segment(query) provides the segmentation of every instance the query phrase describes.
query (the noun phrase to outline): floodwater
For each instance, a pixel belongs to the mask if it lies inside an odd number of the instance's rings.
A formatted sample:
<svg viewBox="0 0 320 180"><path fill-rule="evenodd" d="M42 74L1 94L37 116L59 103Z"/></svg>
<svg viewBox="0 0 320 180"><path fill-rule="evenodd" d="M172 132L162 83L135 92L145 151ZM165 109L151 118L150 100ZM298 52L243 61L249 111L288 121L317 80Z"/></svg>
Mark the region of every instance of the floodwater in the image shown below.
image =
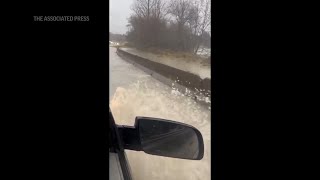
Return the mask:
<svg viewBox="0 0 320 180"><path fill-rule="evenodd" d="M136 180L141 180L145 179L156 180L207 180L211 179L210 167L211 165L211 126L211 117L210 108L199 105L192 99L184 95L154 79L149 75L123 60L116 54L116 48L110 47L110 87L110 107L117 124L128 125L133 126L134 122L136 116L145 116L168 119L189 124L195 127L201 132L204 139L204 145L205 151L203 160L187 160L150 155L143 152L126 150L133 177Z"/></svg>

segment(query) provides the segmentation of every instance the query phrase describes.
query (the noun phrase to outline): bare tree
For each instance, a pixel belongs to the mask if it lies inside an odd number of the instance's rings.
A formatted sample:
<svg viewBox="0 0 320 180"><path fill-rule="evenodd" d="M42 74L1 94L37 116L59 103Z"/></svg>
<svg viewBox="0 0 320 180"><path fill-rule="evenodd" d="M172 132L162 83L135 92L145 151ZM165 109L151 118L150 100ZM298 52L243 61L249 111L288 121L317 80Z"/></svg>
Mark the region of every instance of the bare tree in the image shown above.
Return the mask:
<svg viewBox="0 0 320 180"><path fill-rule="evenodd" d="M190 17L190 13L189 12L191 8L191 2L188 0L175 0L171 1L168 11L173 17L176 21L178 25L177 27L178 45L179 45L181 49L185 50L186 48L186 36L184 32L184 27L186 23Z"/></svg>
<svg viewBox="0 0 320 180"><path fill-rule="evenodd" d="M191 4L189 0L172 0L169 7L169 13L173 15L175 17L178 24L183 25L186 23L189 17L189 11L191 7Z"/></svg>
<svg viewBox="0 0 320 180"><path fill-rule="evenodd" d="M164 22L164 17L166 16L165 3L163 0L135 0L135 1L131 8L132 9L134 13L129 19L129 26L132 32L131 35L131 39L135 39L140 44L144 46L153 46L157 44L158 37L160 33L161 27L163 26ZM133 37L132 38L133 34L138 37Z"/></svg>
<svg viewBox="0 0 320 180"><path fill-rule="evenodd" d="M132 6L131 8L137 17L138 16L140 18L149 18L150 14L150 1L152 0L136 0Z"/></svg>
<svg viewBox="0 0 320 180"><path fill-rule="evenodd" d="M211 4L210 0L201 0L199 1L195 1L192 6L189 12L190 13L188 21L189 25L192 30L193 36L195 38L194 43L195 41L194 52L195 55L198 51L200 46L203 42L204 34L206 33L210 33L211 17Z"/></svg>
<svg viewBox="0 0 320 180"><path fill-rule="evenodd" d="M141 18L145 18L148 19L152 17L155 18L164 18L164 17L167 13L166 14L165 7L166 3L162 0L135 0L133 5L131 8L135 14L136 15Z"/></svg>
<svg viewBox="0 0 320 180"><path fill-rule="evenodd" d="M128 25L129 31L127 36L129 40L137 44L148 48L149 46L176 49L186 51L191 51L196 54L198 51L201 44L211 44L203 39L210 37L211 10L210 5L210 0L173 0L169 3L165 4L165 0L135 0L132 9L134 13L129 19L129 23Z"/></svg>

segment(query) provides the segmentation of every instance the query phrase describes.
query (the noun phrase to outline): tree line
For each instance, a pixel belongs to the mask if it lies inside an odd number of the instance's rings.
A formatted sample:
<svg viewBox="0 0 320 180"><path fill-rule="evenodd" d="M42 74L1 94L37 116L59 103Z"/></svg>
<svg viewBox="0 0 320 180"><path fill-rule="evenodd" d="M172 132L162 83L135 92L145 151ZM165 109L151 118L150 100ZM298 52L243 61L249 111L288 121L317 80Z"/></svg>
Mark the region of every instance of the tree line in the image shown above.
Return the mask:
<svg viewBox="0 0 320 180"><path fill-rule="evenodd" d="M154 47L192 52L196 54L201 45L210 47L211 27L211 4L210 0L170 0L172 1L164 0L135 0L131 8L133 13L128 20L128 25L127 40L136 46L141 48L150 47Z"/></svg>
<svg viewBox="0 0 320 180"><path fill-rule="evenodd" d="M109 32L109 40L119 42L124 42L126 39L125 35L117 34L116 34Z"/></svg>

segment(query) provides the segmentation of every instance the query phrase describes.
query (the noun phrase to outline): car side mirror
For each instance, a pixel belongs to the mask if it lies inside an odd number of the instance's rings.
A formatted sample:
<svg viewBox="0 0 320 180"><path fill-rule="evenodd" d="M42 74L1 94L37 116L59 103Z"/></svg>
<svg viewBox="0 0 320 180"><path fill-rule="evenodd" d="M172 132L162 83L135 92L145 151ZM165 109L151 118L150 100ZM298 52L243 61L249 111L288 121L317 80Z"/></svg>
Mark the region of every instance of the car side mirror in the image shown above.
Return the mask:
<svg viewBox="0 0 320 180"><path fill-rule="evenodd" d="M125 126L119 127L122 135L123 142L125 149L138 150L143 151L148 154L169 157L185 159L198 160L202 159L204 154L204 145L202 136L200 132L195 128L189 125L182 123L174 121L162 119L146 117L136 117L135 123L134 127Z"/></svg>

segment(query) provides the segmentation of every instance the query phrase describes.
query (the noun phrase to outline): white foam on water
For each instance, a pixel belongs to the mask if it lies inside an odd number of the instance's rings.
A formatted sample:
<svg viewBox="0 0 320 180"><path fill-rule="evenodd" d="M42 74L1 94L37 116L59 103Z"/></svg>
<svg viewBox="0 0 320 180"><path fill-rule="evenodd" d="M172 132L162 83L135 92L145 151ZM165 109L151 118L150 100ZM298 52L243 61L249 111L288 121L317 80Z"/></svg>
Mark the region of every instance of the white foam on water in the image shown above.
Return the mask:
<svg viewBox="0 0 320 180"><path fill-rule="evenodd" d="M204 141L205 152L203 160L187 160L150 155L143 152L132 151L126 150L132 173L135 180L149 179L162 180L168 180L172 179L179 180L207 180L211 179L210 167L211 163L211 146L210 142L211 134L210 128L211 108L201 106L192 99L174 89L167 87L165 88L162 83L155 82L150 79L145 79L124 87L118 87L110 103L110 107L117 124L128 125L133 125L136 116L144 116L168 119L189 124L197 128L202 134Z"/></svg>

